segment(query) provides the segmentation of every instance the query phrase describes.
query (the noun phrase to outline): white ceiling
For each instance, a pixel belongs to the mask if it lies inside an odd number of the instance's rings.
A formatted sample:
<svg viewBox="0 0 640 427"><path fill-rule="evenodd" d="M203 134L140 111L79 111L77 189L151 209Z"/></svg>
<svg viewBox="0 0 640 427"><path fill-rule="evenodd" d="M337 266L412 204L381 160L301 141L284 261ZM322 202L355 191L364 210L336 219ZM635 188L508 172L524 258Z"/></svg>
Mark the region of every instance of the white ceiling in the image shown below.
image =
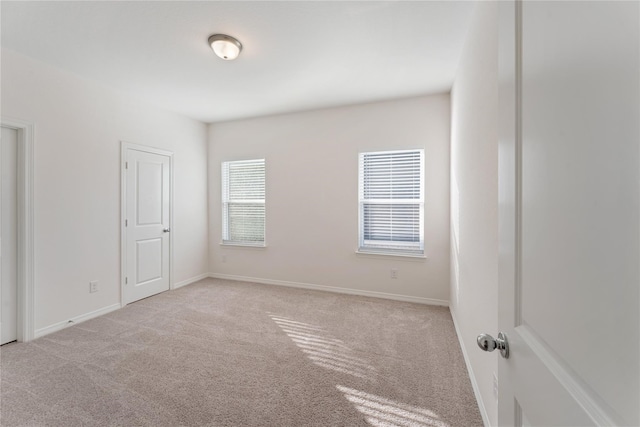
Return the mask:
<svg viewBox="0 0 640 427"><path fill-rule="evenodd" d="M21 2L1 1L1 41L3 47L135 95L153 104L205 122L219 121L447 91L451 88L473 3L460 1L371 2L327 1L304 1L150 2ZM216 57L207 44L208 35L224 32L239 39L245 46L236 61L224 61Z"/></svg>

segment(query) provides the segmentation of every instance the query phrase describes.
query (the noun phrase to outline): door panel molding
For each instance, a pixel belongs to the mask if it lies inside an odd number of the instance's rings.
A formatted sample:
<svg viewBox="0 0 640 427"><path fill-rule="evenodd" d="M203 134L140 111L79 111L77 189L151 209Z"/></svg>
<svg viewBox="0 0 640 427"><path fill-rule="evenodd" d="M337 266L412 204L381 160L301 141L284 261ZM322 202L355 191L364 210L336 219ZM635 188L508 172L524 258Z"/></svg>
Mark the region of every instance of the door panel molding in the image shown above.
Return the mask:
<svg viewBox="0 0 640 427"><path fill-rule="evenodd" d="M552 375L554 379L566 392L565 396L554 395L550 398L557 399L561 398L567 401L566 406L577 405L575 413L585 412L589 418L584 422L584 426L590 421L598 425L605 426L622 425L621 421L612 419L610 415L615 412L608 406L589 385L585 383L557 353L545 343L543 339L536 333L534 329L525 323L514 330L518 335L517 339L526 345L521 348L525 351L530 351L536 357L529 357L524 353L523 358L529 363L539 360Z"/></svg>
<svg viewBox="0 0 640 427"><path fill-rule="evenodd" d="M123 307L127 304L125 301L125 286L127 286L127 224L125 223L127 218L126 206L127 182L126 176L127 170L127 151L132 150L166 156L169 158L169 166L170 170L169 177L169 228L174 231L174 181L173 152L153 147L132 143L125 141L121 141L121 291L120 306ZM169 290L175 289L173 278L173 261L174 255L173 232L168 235L169 241ZM133 285L133 283L128 284Z"/></svg>
<svg viewBox="0 0 640 427"><path fill-rule="evenodd" d="M33 161L34 153L34 125L29 122L4 116L0 120L1 126L17 130L18 138L17 182L18 186L17 196L18 224L17 285L18 289L17 296L18 317L17 322L17 338L19 342L26 342L34 339L35 332L34 291L34 204L33 200L34 190L34 165Z"/></svg>

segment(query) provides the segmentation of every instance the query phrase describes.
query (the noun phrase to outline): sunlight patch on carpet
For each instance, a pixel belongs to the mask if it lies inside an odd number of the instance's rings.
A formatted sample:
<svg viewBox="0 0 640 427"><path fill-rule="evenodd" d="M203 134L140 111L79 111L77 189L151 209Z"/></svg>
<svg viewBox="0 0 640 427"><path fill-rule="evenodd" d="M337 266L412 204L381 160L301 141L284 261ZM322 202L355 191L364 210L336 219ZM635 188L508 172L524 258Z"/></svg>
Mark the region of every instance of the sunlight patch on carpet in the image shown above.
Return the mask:
<svg viewBox="0 0 640 427"><path fill-rule="evenodd" d="M368 423L373 426L380 427L449 427L449 424L442 422L434 411L398 402L375 395L337 384L336 388L343 393L346 399L353 404L356 409L365 416Z"/></svg>
<svg viewBox="0 0 640 427"><path fill-rule="evenodd" d="M363 379L373 379L376 374L375 368L364 359L355 355L353 350L348 347L343 341L332 336L319 326L294 320L286 317L269 314L268 315L278 326L306 356L311 362L317 366Z"/></svg>

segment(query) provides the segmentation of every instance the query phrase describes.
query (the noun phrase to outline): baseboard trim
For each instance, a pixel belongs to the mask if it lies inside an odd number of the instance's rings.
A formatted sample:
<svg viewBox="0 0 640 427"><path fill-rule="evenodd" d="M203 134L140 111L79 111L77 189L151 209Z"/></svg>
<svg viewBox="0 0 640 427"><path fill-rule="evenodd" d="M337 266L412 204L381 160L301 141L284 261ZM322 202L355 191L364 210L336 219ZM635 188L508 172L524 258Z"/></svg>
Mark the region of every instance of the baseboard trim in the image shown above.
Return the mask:
<svg viewBox="0 0 640 427"><path fill-rule="evenodd" d="M210 277L210 273L204 273L202 274L201 274L174 284L172 289L174 290L183 287L201 280Z"/></svg>
<svg viewBox="0 0 640 427"><path fill-rule="evenodd" d="M208 277L213 278L256 283L289 287L338 293L371 297L430 305L449 306L449 302L445 300L434 299L371 291L367 291L349 288L345 288L305 283L277 280L242 276L214 273L210 273Z"/></svg>
<svg viewBox="0 0 640 427"><path fill-rule="evenodd" d="M77 316L66 321L59 322L49 326L39 329L35 330L34 338L39 338L46 335L56 332L72 325L81 323L94 318L111 312L121 308L120 302L79 316Z"/></svg>
<svg viewBox="0 0 640 427"><path fill-rule="evenodd" d="M475 375L472 368L464 342L462 338L462 335L458 325L454 311L449 306L455 329L463 355L474 393L483 421L485 427L491 427L485 405L479 390Z"/></svg>

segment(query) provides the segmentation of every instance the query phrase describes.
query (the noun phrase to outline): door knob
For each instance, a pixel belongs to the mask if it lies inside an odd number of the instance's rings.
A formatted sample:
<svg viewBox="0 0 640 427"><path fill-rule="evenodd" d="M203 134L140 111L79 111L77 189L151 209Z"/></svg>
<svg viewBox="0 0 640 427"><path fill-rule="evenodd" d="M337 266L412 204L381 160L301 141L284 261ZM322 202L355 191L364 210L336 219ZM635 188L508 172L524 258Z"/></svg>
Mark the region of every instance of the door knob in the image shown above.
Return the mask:
<svg viewBox="0 0 640 427"><path fill-rule="evenodd" d="M485 351L491 352L497 349L499 350L501 355L506 359L509 358L509 347L507 338L504 333L500 332L498 335L497 339L495 339L490 335L486 334L482 334L478 335L477 339L477 343L480 348Z"/></svg>
<svg viewBox="0 0 640 427"><path fill-rule="evenodd" d="M170 228L167 228L163 229L163 232L166 233L170 232Z"/></svg>

